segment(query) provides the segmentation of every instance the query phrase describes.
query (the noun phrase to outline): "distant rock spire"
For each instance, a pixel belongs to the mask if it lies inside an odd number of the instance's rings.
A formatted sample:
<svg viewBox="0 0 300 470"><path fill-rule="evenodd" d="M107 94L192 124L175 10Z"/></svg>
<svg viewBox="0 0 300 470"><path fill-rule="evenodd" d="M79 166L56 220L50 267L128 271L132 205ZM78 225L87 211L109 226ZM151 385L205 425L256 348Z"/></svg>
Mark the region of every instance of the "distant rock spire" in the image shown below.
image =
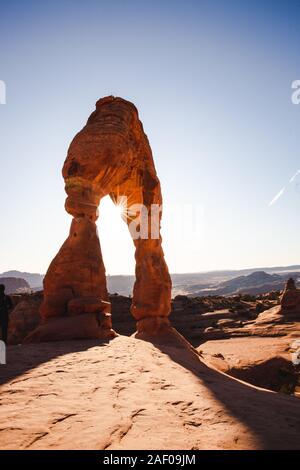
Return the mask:
<svg viewBox="0 0 300 470"><path fill-rule="evenodd" d="M289 290L296 290L295 280L293 278L289 278L286 284L286 288L284 289Z"/></svg>
<svg viewBox="0 0 300 470"><path fill-rule="evenodd" d="M295 315L300 316L300 289L297 289L294 278L289 278L287 282L281 298L281 313L284 315Z"/></svg>

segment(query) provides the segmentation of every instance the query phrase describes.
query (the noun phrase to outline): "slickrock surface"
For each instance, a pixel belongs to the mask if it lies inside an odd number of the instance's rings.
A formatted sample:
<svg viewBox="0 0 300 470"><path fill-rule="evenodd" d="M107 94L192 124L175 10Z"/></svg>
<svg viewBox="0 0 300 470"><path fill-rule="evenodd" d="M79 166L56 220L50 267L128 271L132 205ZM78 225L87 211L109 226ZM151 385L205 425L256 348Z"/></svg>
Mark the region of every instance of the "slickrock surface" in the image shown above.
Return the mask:
<svg viewBox="0 0 300 470"><path fill-rule="evenodd" d="M206 363L226 373L255 385L272 390L300 396L300 323L282 314L280 305L260 313L257 318L246 322L239 326L229 325L224 324L218 336L218 328L214 328L205 335L197 348Z"/></svg>
<svg viewBox="0 0 300 470"><path fill-rule="evenodd" d="M209 365L232 376L258 386L272 390L290 394L300 397L300 366L293 363L293 357L300 348L300 341L293 336L275 337L257 337L232 338L224 340L207 341L199 347L199 351L203 360Z"/></svg>
<svg viewBox="0 0 300 470"><path fill-rule="evenodd" d="M300 399L260 389L237 380L210 368L200 361L199 357L185 342L161 337L161 344L154 345L148 342L132 337L119 336L109 342L90 340L10 346L8 350L8 365L1 367L0 449L236 449L300 449Z"/></svg>

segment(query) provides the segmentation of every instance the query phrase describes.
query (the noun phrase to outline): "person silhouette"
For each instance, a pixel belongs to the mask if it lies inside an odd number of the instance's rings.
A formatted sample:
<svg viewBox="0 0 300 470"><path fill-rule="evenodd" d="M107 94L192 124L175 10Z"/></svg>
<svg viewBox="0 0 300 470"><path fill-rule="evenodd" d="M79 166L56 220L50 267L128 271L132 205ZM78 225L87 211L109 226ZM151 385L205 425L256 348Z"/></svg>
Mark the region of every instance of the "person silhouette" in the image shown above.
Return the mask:
<svg viewBox="0 0 300 470"><path fill-rule="evenodd" d="M5 285L1 284L0 285L0 322L2 334L2 339L6 344L7 342L7 338L9 319L9 312L12 308L13 306L11 298L7 295L5 293Z"/></svg>

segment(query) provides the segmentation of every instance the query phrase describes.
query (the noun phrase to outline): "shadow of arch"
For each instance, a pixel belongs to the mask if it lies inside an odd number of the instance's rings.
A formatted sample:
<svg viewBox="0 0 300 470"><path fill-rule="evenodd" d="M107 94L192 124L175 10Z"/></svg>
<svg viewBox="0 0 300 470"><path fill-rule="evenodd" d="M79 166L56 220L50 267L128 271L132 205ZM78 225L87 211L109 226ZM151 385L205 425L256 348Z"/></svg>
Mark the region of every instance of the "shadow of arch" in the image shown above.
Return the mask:
<svg viewBox="0 0 300 470"><path fill-rule="evenodd" d="M99 347L103 347L109 344L113 339L103 339L101 340L83 340L63 341L39 343L39 344L34 343L30 344L14 346L7 346L6 365L0 367L0 386L34 369L40 365L64 355L78 352L85 351L96 346Z"/></svg>
<svg viewBox="0 0 300 470"><path fill-rule="evenodd" d="M211 368L202 362L198 353L176 330L172 329L171 333L162 334L160 338L136 333L135 337L141 340L150 342L161 352L168 355L170 359L192 373L228 411L232 416L245 425L257 440L258 448L263 450L300 449L300 400L295 397L287 396L256 387Z"/></svg>

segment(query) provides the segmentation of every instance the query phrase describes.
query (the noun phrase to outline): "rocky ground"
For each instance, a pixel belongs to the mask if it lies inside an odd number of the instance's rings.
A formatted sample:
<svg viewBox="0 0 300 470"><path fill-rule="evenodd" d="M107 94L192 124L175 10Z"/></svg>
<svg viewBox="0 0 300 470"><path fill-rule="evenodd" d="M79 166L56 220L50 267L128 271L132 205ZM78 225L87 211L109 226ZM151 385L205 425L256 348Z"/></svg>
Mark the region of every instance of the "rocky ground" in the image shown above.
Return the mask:
<svg viewBox="0 0 300 470"><path fill-rule="evenodd" d="M15 309L11 316L10 342L15 344L8 347L8 364L0 369L1 393L0 422L0 448L36 449L44 448L141 449L261 449L300 448L300 379L299 353L300 326L299 315L283 315L279 303L279 293L255 297L249 296L194 298L178 296L172 302L171 322L190 343L175 334L159 338L148 338L148 342L134 337L135 323L130 313L131 298L116 295L111 296L113 327L121 335L109 342L89 340L18 345L39 322L38 309L42 299L42 293L14 297Z"/></svg>
<svg viewBox="0 0 300 470"><path fill-rule="evenodd" d="M199 355L183 341L177 338L163 337L158 344L131 337L120 336L107 343L89 340L58 343L46 343L35 345L10 346L8 352L8 365L1 370L0 449L219 449L300 449L300 402L297 398L264 390L244 383L209 367L201 361Z"/></svg>
<svg viewBox="0 0 300 470"><path fill-rule="evenodd" d="M293 346L296 340L300 338L300 323L293 318L289 319L279 314L280 308L279 304L280 292L273 292L266 295L255 296L243 295L231 297L222 297L218 296L208 297L190 298L186 296L177 296L172 302L172 310L170 318L174 327L196 348L202 353L203 359L206 363L226 373L255 385L284 393L299 395L300 379L299 366L295 366L292 361ZM38 310L43 297L42 292L29 295L23 294L12 297L16 307L11 315L9 340L11 344L21 343L24 339L38 324L40 320ZM130 312L131 298L117 295L111 295L113 328L120 334L128 336L134 334L136 327L135 322Z"/></svg>
<svg viewBox="0 0 300 470"><path fill-rule="evenodd" d="M297 340L295 337L287 335L282 337L261 337L250 337L232 338L224 340L208 341L204 342L198 349L202 359L208 365L246 382L268 389L288 394L293 394L297 397L300 397L300 368L293 364L292 359L292 355L296 349L300 349L300 341L296 347ZM298 336L300 339L300 330Z"/></svg>
<svg viewBox="0 0 300 470"><path fill-rule="evenodd" d="M232 324L235 328L252 319L256 318L260 312L279 304L280 292L274 292L267 295L256 296L243 295L231 297L223 297L219 296L190 298L186 296L179 295L172 300L172 311L170 317L173 325L190 341L197 346L204 335L213 338L222 334L219 330L223 326L227 328ZM31 294L20 294L12 296L15 308L10 317L9 344L20 344L24 339L40 322L39 310L43 297L42 291ZM134 333L136 328L136 323L130 312L131 298L115 294L110 296L113 326L119 334L130 335Z"/></svg>

